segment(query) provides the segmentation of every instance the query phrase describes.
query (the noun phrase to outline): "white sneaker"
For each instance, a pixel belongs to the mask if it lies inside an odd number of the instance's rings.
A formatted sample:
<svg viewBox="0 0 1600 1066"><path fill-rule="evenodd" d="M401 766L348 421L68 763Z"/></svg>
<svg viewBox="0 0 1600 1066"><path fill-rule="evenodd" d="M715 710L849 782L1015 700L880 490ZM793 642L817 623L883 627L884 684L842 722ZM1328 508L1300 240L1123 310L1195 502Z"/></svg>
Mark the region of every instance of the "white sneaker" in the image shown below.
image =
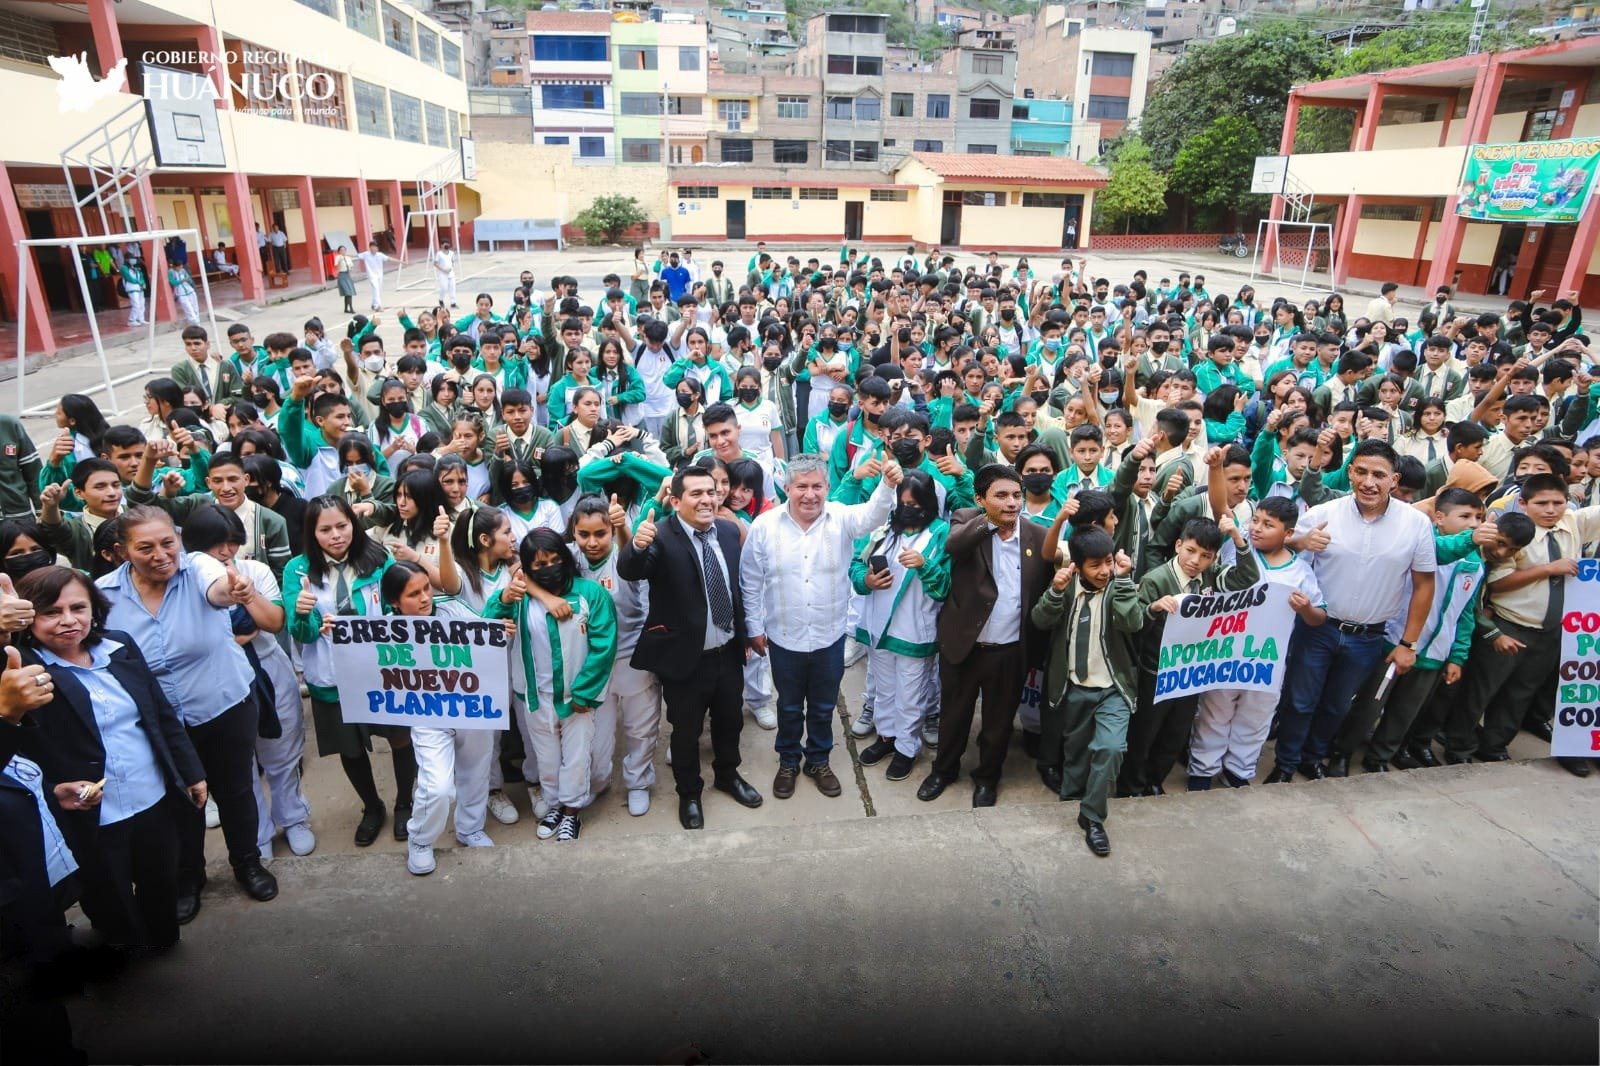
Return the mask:
<svg viewBox="0 0 1600 1066"><path fill-rule="evenodd" d="M490 848L494 846L494 842L484 831L480 830L463 837L458 834L455 839L461 846L469 848Z"/></svg>
<svg viewBox="0 0 1600 1066"><path fill-rule="evenodd" d="M556 833L556 841L561 842L576 840L580 834L581 822L577 814L561 815Z"/></svg>
<svg viewBox="0 0 1600 1066"><path fill-rule="evenodd" d="M540 819L535 833L539 839L548 839L554 836L562 820L562 816L558 806L551 806Z"/></svg>
<svg viewBox="0 0 1600 1066"><path fill-rule="evenodd" d="M853 666L864 658L868 651L867 646L857 641L853 636L847 639L843 663L846 669Z"/></svg>
<svg viewBox="0 0 1600 1066"><path fill-rule="evenodd" d="M302 822L290 826L285 829L286 840L292 852L298 856L308 855L314 851L316 844L316 839L308 823Z"/></svg>
<svg viewBox="0 0 1600 1066"><path fill-rule="evenodd" d="M645 815L650 810L650 793L648 789L642 788L638 789L629 789L628 794L628 809L631 816L638 817Z"/></svg>
<svg viewBox="0 0 1600 1066"><path fill-rule="evenodd" d="M516 824L520 818L520 813L504 791L499 789L491 791L488 795L487 806L489 814L500 824L509 825Z"/></svg>
<svg viewBox="0 0 1600 1066"><path fill-rule="evenodd" d="M410 873L417 876L424 876L432 873L436 868L436 863L433 846L421 844L415 841L408 841L408 847L407 868Z"/></svg>
<svg viewBox="0 0 1600 1066"><path fill-rule="evenodd" d="M542 821L546 816L551 808L551 805L540 795L534 802L533 807L533 811L535 818Z"/></svg>
<svg viewBox="0 0 1600 1066"><path fill-rule="evenodd" d="M213 798L208 797L205 806L205 814L206 828L211 829L220 827L220 814Z"/></svg>
<svg viewBox="0 0 1600 1066"><path fill-rule="evenodd" d="M863 706L861 711L857 714L851 726L851 734L857 737L864 737L872 735L875 731L874 709L868 704Z"/></svg>
<svg viewBox="0 0 1600 1066"><path fill-rule="evenodd" d="M777 717L775 708L769 704L761 707L754 707L750 709L752 715L759 726L766 730L775 730L777 726Z"/></svg>

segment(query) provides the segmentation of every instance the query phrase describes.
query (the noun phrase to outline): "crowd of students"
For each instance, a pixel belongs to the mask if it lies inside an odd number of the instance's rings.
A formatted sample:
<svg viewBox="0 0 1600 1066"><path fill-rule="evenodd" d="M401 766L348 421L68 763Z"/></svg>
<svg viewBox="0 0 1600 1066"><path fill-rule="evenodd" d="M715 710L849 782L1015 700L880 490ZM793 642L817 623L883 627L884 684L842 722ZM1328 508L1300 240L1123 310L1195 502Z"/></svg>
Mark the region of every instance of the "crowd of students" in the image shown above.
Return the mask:
<svg viewBox="0 0 1600 1066"><path fill-rule="evenodd" d="M471 311L358 315L331 332L314 317L297 332L185 327L172 371L146 384L144 417L120 423L82 395L61 398L56 437L37 449L15 417L0 416L0 626L12 635L0 684L0 798L32 819L5 912L7 928L42 959L66 943L60 905L75 898L110 945L162 948L199 912L207 821L220 825L235 878L254 900L275 897L274 840L303 855L317 846L301 778L309 723L318 756L337 756L350 786L355 844L369 846L389 823L414 875L427 875L448 825L462 847L492 847L487 825L521 818L505 781L526 778L541 839L572 842L619 761L630 814L649 810L664 697L683 825L703 825L695 752L709 705L719 788L751 807L763 798L735 772L741 715L776 733L779 799L804 775L829 797L841 790L827 764L839 670L865 655L866 695L851 723L862 761L900 782L935 748L917 796L933 800L956 780L981 696L973 804L993 804L1015 720L1045 788L1074 803L1089 849L1108 855L1107 798L1159 794L1181 761L1191 790L1249 785L1275 732L1274 782L1388 770L1503 758L1519 729L1549 738L1564 577L1600 542L1600 439L1589 346L1574 302L1511 301L1502 314L1458 315L1446 290L1412 315L1391 284L1357 317L1338 295L1306 301L1209 292L1203 276L1098 278L1072 257L1046 278L992 254L967 264L941 252L782 258L760 247L741 270L676 249L584 293L570 275L476 296ZM333 616L387 614L503 618L512 634L513 731L370 727L344 722L328 636ZM1156 700L1154 673L1164 620L1186 594L1243 589L1264 580L1288 586L1295 617L1282 696L1226 691ZM730 692L697 692L674 648L685 567L692 578L688 661L735 649ZM381 796L370 761L374 734L386 740L397 791Z"/></svg>

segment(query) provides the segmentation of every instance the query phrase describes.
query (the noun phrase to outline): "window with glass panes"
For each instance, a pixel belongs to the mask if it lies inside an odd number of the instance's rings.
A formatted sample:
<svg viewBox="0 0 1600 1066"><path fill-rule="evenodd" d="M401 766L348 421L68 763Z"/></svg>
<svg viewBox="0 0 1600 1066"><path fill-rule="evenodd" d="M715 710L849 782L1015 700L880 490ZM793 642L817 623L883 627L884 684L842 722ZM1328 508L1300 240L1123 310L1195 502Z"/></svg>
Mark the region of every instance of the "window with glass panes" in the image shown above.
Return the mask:
<svg viewBox="0 0 1600 1066"><path fill-rule="evenodd" d="M390 102L393 121L394 138L415 143L423 143L421 102L418 98L391 91Z"/></svg>
<svg viewBox="0 0 1600 1066"><path fill-rule="evenodd" d="M417 47L417 58L428 66L436 68L439 64L439 38L436 32L418 22L415 28Z"/></svg>
<svg viewBox="0 0 1600 1066"><path fill-rule="evenodd" d="M349 129L344 78L343 74L300 60L297 64L301 84L304 89L301 102L302 118L306 124L344 130Z"/></svg>
<svg viewBox="0 0 1600 1066"><path fill-rule="evenodd" d="M345 19L348 27L375 39L379 39L380 32L378 10L378 0L344 0Z"/></svg>
<svg viewBox="0 0 1600 1066"><path fill-rule="evenodd" d="M413 19L388 3L382 3L381 8L381 18L385 44L392 49L409 56L413 55L412 31L413 27Z"/></svg>
<svg viewBox="0 0 1600 1066"><path fill-rule="evenodd" d="M358 133L386 137L391 136L387 92L384 88L358 79L352 79Z"/></svg>
<svg viewBox="0 0 1600 1066"><path fill-rule="evenodd" d="M425 129L427 142L431 145L442 147L447 145L448 133L445 109L441 106L430 102L425 102Z"/></svg>

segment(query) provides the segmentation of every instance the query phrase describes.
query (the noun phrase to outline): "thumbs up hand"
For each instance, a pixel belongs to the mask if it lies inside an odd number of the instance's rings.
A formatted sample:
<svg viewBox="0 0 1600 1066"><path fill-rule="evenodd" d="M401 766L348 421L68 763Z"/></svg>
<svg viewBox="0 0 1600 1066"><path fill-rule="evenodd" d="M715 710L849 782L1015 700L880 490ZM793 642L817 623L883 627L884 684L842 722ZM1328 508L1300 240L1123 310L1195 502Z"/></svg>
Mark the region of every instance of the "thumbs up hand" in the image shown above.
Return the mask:
<svg viewBox="0 0 1600 1066"><path fill-rule="evenodd" d="M1319 552L1326 549L1331 542L1331 536L1327 531L1327 522L1323 521L1311 530L1306 536L1303 547L1306 551Z"/></svg>
<svg viewBox="0 0 1600 1066"><path fill-rule="evenodd" d="M432 534L437 539L442 539L449 534L452 522L449 514L445 506L440 506L432 527Z"/></svg>
<svg viewBox="0 0 1600 1066"><path fill-rule="evenodd" d="M656 525L654 521L648 519L635 530L633 538L633 546L636 551L643 551L647 549L656 537Z"/></svg>
<svg viewBox="0 0 1600 1066"><path fill-rule="evenodd" d="M254 586L250 579L236 570L232 563L226 565L229 598L236 604L241 605L248 604L254 597Z"/></svg>
<svg viewBox="0 0 1600 1066"><path fill-rule="evenodd" d="M626 510L620 503L618 495L611 494L607 517L609 524L618 530L625 530L627 526L627 515Z"/></svg>
<svg viewBox="0 0 1600 1066"><path fill-rule="evenodd" d="M5 574L0 574L0 630L8 633L20 631L31 625L34 617L34 608L30 601L17 596L11 577Z"/></svg>
<svg viewBox="0 0 1600 1066"><path fill-rule="evenodd" d="M12 722L18 721L26 712L47 705L53 698L53 681L42 665L23 666L18 648L8 645L5 650L5 670L0 675L0 717Z"/></svg>

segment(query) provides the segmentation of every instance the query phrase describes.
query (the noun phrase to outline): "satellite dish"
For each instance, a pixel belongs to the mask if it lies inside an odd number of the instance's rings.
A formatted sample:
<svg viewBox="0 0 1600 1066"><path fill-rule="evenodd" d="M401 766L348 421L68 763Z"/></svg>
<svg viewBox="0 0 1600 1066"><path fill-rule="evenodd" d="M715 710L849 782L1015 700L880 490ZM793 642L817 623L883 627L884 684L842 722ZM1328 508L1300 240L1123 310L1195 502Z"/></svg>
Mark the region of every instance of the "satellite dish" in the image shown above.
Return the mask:
<svg viewBox="0 0 1600 1066"><path fill-rule="evenodd" d="M1230 16L1219 19L1216 30L1216 37L1230 36L1237 31L1237 20Z"/></svg>

